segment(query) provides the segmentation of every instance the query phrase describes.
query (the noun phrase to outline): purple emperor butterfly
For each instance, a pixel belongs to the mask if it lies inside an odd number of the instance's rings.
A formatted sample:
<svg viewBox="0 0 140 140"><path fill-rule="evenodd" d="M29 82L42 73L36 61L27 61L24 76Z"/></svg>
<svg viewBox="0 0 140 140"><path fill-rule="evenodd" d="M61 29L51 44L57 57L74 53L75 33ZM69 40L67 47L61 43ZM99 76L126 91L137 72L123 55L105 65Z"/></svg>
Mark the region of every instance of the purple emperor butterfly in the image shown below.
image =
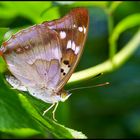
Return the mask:
<svg viewBox="0 0 140 140"><path fill-rule="evenodd" d="M88 12L85 8L76 8L72 10L71 9L70 13L59 19L32 26L26 29L20 31L14 35L7 41L3 43L1 49L0 47L0 52L7 64L11 75L6 76L6 80L15 88L22 91L28 91L31 95L53 105L43 113L44 114L52 107L60 101L64 101L68 98L70 94L66 92L63 88L69 79L77 65L81 55L83 51L85 41L87 36L88 30L89 19Z"/></svg>

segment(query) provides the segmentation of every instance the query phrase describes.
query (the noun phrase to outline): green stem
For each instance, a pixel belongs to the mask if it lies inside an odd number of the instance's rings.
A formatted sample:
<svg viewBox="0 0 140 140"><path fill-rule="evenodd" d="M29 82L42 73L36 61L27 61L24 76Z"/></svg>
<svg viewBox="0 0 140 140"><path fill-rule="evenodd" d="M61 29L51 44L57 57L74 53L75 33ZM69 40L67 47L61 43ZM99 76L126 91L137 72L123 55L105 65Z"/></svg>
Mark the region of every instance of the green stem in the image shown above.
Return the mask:
<svg viewBox="0 0 140 140"><path fill-rule="evenodd" d="M131 40L124 46L122 50L115 55L113 59L113 63L112 64L111 60L108 60L104 62L103 63L96 66L94 66L85 70L84 70L74 73L68 82L68 84L76 83L77 82L81 82L81 81L89 79L95 76L100 73L105 73L110 72L116 69L117 68L118 68L127 61L130 56L139 48L140 42L140 29Z"/></svg>
<svg viewBox="0 0 140 140"><path fill-rule="evenodd" d="M109 39L109 56L111 60L112 60L116 52L117 47L116 42L112 42L110 38L111 38L112 33L114 25L113 18L112 16L114 11L115 11L120 4L122 2L112 2L110 6L109 7L105 9L105 11L108 17L108 25Z"/></svg>
<svg viewBox="0 0 140 140"><path fill-rule="evenodd" d="M123 1L116 1L112 2L109 8L109 13L113 13Z"/></svg>
<svg viewBox="0 0 140 140"><path fill-rule="evenodd" d="M113 14L111 10L109 9L111 8L105 8L104 10L108 18L107 22L108 20L108 34L109 38L108 36L109 40L108 38L109 46L109 56L110 60L112 60L114 55L115 55L116 51L116 45L111 43L113 42L110 40L111 34L112 36L113 26L114 26L112 14Z"/></svg>
<svg viewBox="0 0 140 140"><path fill-rule="evenodd" d="M112 13L109 12L109 9L108 11L108 27L109 37L109 41L108 39L109 43L109 57L112 61L112 59L116 52L116 44L112 44L112 42L110 40L111 34L112 36L113 27L114 23L113 22Z"/></svg>

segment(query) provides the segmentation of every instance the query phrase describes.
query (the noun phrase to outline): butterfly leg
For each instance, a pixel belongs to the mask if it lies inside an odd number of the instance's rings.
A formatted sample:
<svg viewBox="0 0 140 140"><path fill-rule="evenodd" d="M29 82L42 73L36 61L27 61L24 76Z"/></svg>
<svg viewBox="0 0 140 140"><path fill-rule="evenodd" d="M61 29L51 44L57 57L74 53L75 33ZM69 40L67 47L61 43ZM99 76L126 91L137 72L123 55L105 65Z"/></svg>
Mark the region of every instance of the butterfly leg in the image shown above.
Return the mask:
<svg viewBox="0 0 140 140"><path fill-rule="evenodd" d="M56 122L57 121L55 117L55 113L58 106L59 102L57 102L55 107L52 113L53 113L53 118Z"/></svg>
<svg viewBox="0 0 140 140"><path fill-rule="evenodd" d="M55 104L54 102L48 109L43 112L43 117Z"/></svg>

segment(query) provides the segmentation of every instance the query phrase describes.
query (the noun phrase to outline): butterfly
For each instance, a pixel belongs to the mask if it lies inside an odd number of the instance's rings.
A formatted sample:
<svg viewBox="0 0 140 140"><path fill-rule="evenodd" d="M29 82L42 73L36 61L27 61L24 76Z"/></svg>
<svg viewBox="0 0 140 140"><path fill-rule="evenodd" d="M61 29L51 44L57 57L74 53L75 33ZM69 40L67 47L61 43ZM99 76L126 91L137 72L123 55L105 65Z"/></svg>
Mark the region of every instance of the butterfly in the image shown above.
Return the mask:
<svg viewBox="0 0 140 140"><path fill-rule="evenodd" d="M89 19L88 10L84 8L74 8L67 14L61 18L50 21L46 21L40 24L29 27L25 29L21 30L17 33L11 36L11 38L3 43L0 49L0 53L4 59L6 63L11 74L6 76L6 79L11 86L16 89L23 91L27 91L33 96L39 99L44 101L44 102L52 104L48 109L44 111L43 115L51 108L60 101L65 101L71 94L64 90L64 87L74 71L79 61L83 51L88 31Z"/></svg>

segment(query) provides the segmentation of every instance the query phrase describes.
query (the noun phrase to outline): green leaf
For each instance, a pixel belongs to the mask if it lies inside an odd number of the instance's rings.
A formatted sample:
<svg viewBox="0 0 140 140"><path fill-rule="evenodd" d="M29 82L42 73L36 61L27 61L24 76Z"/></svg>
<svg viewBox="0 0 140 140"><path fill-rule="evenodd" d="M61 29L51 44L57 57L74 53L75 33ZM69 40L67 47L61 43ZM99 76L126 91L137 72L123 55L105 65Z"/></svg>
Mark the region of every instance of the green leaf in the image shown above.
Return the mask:
<svg viewBox="0 0 140 140"><path fill-rule="evenodd" d="M55 6L55 4L58 5L70 5L76 2L74 1L55 1L53 2Z"/></svg>
<svg viewBox="0 0 140 140"><path fill-rule="evenodd" d="M12 2L0 2L0 18L3 19L12 19L13 18L18 14L15 9L16 9L15 7L14 9L9 7L8 4Z"/></svg>
<svg viewBox="0 0 140 140"><path fill-rule="evenodd" d="M9 30L9 28L0 28L0 45L1 47L3 40L4 42L5 35ZM1 56L0 59L0 73L3 73L6 69L7 67L5 62Z"/></svg>
<svg viewBox="0 0 140 140"><path fill-rule="evenodd" d="M27 137L30 135L35 135L39 134L44 131L43 130L38 122L33 119L23 107L18 97L18 93L16 91L9 88L3 83L2 76L0 76L0 131L3 132L9 133L13 135Z"/></svg>
<svg viewBox="0 0 140 140"><path fill-rule="evenodd" d="M5 62L1 56L0 59L0 73L3 73L5 70L6 72L7 66Z"/></svg>
<svg viewBox="0 0 140 140"><path fill-rule="evenodd" d="M42 17L41 15L42 19L41 17L40 22L53 20L56 19L60 18L59 7L53 7L49 9L44 9L46 10L42 12L44 13L41 13Z"/></svg>
<svg viewBox="0 0 140 140"><path fill-rule="evenodd" d="M27 18L31 19L33 22L37 23L39 22L41 17L40 16L41 12L45 9L50 7L52 4L52 2L1 2L0 4L2 5L0 11L1 15L0 13L0 17L5 18L12 18L17 16L20 15Z"/></svg>
<svg viewBox="0 0 140 140"><path fill-rule="evenodd" d="M112 1L108 9L110 14L112 14L118 7L122 2L123 1L114 1L113 3Z"/></svg>
<svg viewBox="0 0 140 140"><path fill-rule="evenodd" d="M42 116L42 114L38 112L35 108L29 101L26 97L21 94L18 94L23 106L24 106L25 109L26 107L27 112L30 113L31 117L32 116L40 122L42 123L42 125L46 126L49 132L49 133L53 134L56 138L88 138L85 135L80 132L77 131L66 127L58 123L47 117Z"/></svg>
<svg viewBox="0 0 140 140"><path fill-rule="evenodd" d="M0 43L1 43L3 39L6 32L8 32L9 28L0 28ZM0 46L1 46L1 45L0 44Z"/></svg>
<svg viewBox="0 0 140 140"><path fill-rule="evenodd" d="M34 135L40 134L44 135L44 129L48 129L47 130L47 132L53 135L54 137L59 138L86 138L86 136L80 132L77 131L63 126L63 125L60 124L45 116L44 118L42 115L42 111L36 109L35 104L32 104L28 99L28 94L26 98L23 94L17 92L16 90L10 89L10 86L7 87L3 82L2 77L0 77L0 124L0 131L2 132L9 133L18 137L26 137ZM43 101L38 101L41 102Z"/></svg>
<svg viewBox="0 0 140 140"><path fill-rule="evenodd" d="M7 31L8 33L9 28L0 28L0 47L3 40L4 40L4 36ZM6 65L3 59L0 57L0 73L4 72L6 68Z"/></svg>
<svg viewBox="0 0 140 140"><path fill-rule="evenodd" d="M10 129L2 130L1 131L1 132L9 134L11 134L17 138L17 137L20 138L26 138L36 135L40 134L40 132L36 130L29 128L17 128L19 129L15 129L9 130Z"/></svg>
<svg viewBox="0 0 140 140"><path fill-rule="evenodd" d="M109 2L104 1L100 2L95 1L97 2L93 1L95 2L88 1L82 2L84 1L80 1L76 2L75 1L71 2L54 2L57 3L59 5L69 5L73 7L81 7L79 6L83 7L84 6L85 7L92 6L105 7L103 8L107 7L108 3Z"/></svg>

